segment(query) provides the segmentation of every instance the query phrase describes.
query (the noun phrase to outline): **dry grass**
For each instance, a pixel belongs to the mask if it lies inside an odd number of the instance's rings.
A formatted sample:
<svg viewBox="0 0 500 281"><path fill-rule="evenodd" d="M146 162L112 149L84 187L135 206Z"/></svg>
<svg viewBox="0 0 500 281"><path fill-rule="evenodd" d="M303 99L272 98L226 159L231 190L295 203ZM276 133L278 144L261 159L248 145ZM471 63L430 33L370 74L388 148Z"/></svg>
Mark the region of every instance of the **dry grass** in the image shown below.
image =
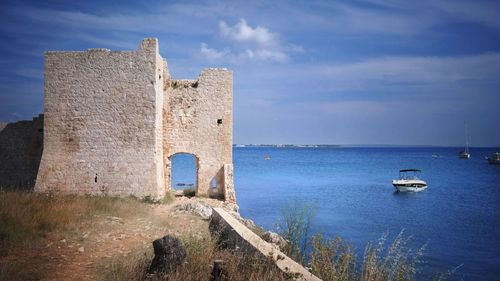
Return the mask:
<svg viewBox="0 0 500 281"><path fill-rule="evenodd" d="M54 269L54 257L46 250L48 242L58 240L86 230L99 218L110 216L151 222L159 218L152 210L151 205L134 198L123 198L76 196L60 196L23 192L0 191L0 280L26 280L43 279ZM423 248L413 251L407 247L409 238L404 238L402 232L390 245L386 244L387 236L383 236L376 244L367 246L362 259L358 261L350 245L340 238L326 240L321 236L311 236L309 231L314 212L314 205L303 206L293 205L289 211L283 210L284 219L281 226L286 238L292 242L284 251L304 264L310 265L313 273L325 281L338 280L352 281L415 280L416 270L420 264ZM219 249L213 240L190 229L188 233L180 237L186 247L187 257L184 263L174 272L165 276L147 276L146 272L151 262L153 255L149 242L145 245L128 247L133 250L128 256L114 255L109 259L95 261L99 265L96 278L103 280L167 280L171 281L210 280L213 261L219 259L224 261L224 280L279 280L289 280L268 260L238 255ZM172 202L171 193L161 202ZM109 230L106 226L101 233ZM52 269L46 269L50 265Z"/></svg>
<svg viewBox="0 0 500 281"><path fill-rule="evenodd" d="M372 280L376 281L381 280L415 280L417 268L421 262L421 258L426 245L420 247L417 251L413 252L407 245L410 238L405 238L401 231L391 244L386 247L386 241L387 235L384 235L375 246L370 244L366 247L363 260L363 265L360 278L359 280L367 281Z"/></svg>
<svg viewBox="0 0 500 281"><path fill-rule="evenodd" d="M126 280L144 280L159 281L163 280L174 281L187 281L210 280L214 260L224 260L222 280L241 281L273 281L290 280L279 271L270 261L259 259L255 257L246 257L223 250L217 248L214 241L210 239L196 239L189 237L183 239L187 254L186 260L176 271L166 275L147 275L146 273L153 257L151 252L138 251L132 257L126 258L122 257L113 261L111 266L105 269L101 269L102 280L109 280L113 281Z"/></svg>
<svg viewBox="0 0 500 281"><path fill-rule="evenodd" d="M95 229L95 223L110 216L129 221L161 219L154 212L149 203L158 203L151 200L140 201L134 198L122 198L79 196L63 196L23 192L0 191L0 280L36 280L54 277L59 269L56 265L65 263L60 254L68 255L69 258L75 258L75 249L63 248L59 240L63 239L74 244L81 239L82 234L94 227L94 233L104 233L106 229ZM181 238L186 247L188 255L185 261L175 272L165 276L148 276L146 273L153 257L151 240L145 240L145 245L137 244L127 256L110 252L111 258L95 260L96 265L92 279L103 280L169 280L174 281L209 280L211 275L213 260L220 259L224 261L224 280L251 280L288 280L267 260L240 256L217 248L213 240L198 233L191 233ZM172 202L172 198L168 194L162 202ZM54 246L47 247L53 243L61 246L61 250ZM88 277L79 276L83 279Z"/></svg>
<svg viewBox="0 0 500 281"><path fill-rule="evenodd" d="M98 197L84 196L57 196L49 194L43 194L28 192L20 192L0 191L0 240L4 246L13 243L33 242L47 237L48 233L56 231L59 232L65 232L73 230L82 222L91 218L96 215L103 214L114 216L127 217L140 215L145 210L141 206L143 203L136 199L132 198Z"/></svg>
<svg viewBox="0 0 500 281"><path fill-rule="evenodd" d="M311 256L312 272L325 281L343 280L372 281L381 281L390 280L405 281L416 280L416 271L420 263L424 248L424 246L414 252L406 246L410 238L404 238L402 231L394 240L391 244L386 246L386 241L387 235L385 235L374 245L370 244L366 247L362 262L361 267L356 267L356 257L350 245L338 237L330 240L325 240L320 236L313 237Z"/></svg>
<svg viewBox="0 0 500 281"><path fill-rule="evenodd" d="M138 218L149 217L153 224L159 225L152 213L151 205L135 198L123 198L67 195L67 196L14 191L0 191L0 280L38 280L50 275L56 268L56 263L62 263L61 254L67 255L64 249L58 250L48 246L62 239L70 241L81 239L82 233L90 230L98 219L103 220L104 217L117 217L125 221ZM166 197L162 202L172 202L172 197Z"/></svg>
<svg viewBox="0 0 500 281"><path fill-rule="evenodd" d="M312 272L317 276L325 281L334 280L340 280L345 281L354 279L355 271L355 256L350 245L343 240L342 238L338 237L332 239L326 240L321 235L317 235L312 238L311 263Z"/></svg>
<svg viewBox="0 0 500 281"><path fill-rule="evenodd" d="M101 280L112 281L139 280L145 280L147 276L146 272L150 265L153 257L152 251L137 250L129 256L125 257L121 256L112 260L108 263L99 267L98 274Z"/></svg>

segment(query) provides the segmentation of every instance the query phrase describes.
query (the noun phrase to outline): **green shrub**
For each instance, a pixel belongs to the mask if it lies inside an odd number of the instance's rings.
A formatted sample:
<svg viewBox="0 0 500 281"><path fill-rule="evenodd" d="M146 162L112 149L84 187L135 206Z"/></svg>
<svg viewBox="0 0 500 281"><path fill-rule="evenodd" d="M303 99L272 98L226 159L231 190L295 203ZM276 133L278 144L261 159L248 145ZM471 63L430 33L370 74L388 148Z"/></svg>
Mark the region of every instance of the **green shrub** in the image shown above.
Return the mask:
<svg viewBox="0 0 500 281"><path fill-rule="evenodd" d="M190 198L195 196L196 195L196 191L192 188L188 189L183 190L183 195Z"/></svg>
<svg viewBox="0 0 500 281"><path fill-rule="evenodd" d="M307 250L309 247L311 239L311 227L312 221L317 212L317 205L312 203L303 203L297 200L296 200L281 209L281 219L277 224L278 233L288 242L284 249L282 249L289 257L300 263L305 264L307 261Z"/></svg>
<svg viewBox="0 0 500 281"><path fill-rule="evenodd" d="M171 204L175 199L175 195L174 197L173 193L168 191L165 195L161 201L161 203L166 204Z"/></svg>

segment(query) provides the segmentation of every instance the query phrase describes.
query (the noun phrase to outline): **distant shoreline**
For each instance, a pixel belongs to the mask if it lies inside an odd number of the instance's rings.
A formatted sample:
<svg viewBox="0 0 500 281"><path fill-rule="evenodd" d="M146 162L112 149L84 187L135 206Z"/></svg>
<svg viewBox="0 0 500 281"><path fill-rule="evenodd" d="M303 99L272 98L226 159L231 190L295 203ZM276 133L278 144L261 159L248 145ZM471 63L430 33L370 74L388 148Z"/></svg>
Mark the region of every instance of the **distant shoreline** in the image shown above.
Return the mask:
<svg viewBox="0 0 500 281"><path fill-rule="evenodd" d="M450 146L440 145L407 145L385 144L374 144L366 145L362 144L344 145L320 144L233 144L233 148L453 148L462 149L463 146L454 145ZM476 146L470 148L500 148L500 144L495 146Z"/></svg>

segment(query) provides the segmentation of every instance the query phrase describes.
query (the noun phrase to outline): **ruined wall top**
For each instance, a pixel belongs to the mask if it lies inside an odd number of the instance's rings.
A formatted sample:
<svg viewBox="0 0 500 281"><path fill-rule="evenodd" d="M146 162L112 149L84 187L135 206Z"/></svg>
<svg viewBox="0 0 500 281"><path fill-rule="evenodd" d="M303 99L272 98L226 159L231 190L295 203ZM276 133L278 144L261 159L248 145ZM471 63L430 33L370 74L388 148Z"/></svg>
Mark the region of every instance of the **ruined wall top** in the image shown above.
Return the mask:
<svg viewBox="0 0 500 281"><path fill-rule="evenodd" d="M64 53L69 54L74 53L72 54L91 53L127 53L141 51L147 51L157 53L159 54L159 44L157 38L151 37L153 38L146 38L141 41L137 50L112 50L105 48L90 48L86 50L82 51L63 51L59 50L55 51L46 51L45 53L46 55L55 54L59 54Z"/></svg>

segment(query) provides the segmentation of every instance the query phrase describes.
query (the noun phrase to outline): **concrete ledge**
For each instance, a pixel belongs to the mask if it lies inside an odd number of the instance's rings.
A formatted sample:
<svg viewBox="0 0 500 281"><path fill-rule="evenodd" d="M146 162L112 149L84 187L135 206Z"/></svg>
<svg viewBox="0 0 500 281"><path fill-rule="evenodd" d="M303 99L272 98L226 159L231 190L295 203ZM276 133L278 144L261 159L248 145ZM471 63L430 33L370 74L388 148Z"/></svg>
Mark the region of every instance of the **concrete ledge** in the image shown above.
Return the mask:
<svg viewBox="0 0 500 281"><path fill-rule="evenodd" d="M246 227L230 214L221 208L213 208L210 224L210 232L220 234L220 243L226 248L232 250L249 254L256 254L266 258L272 257L273 260L278 268L284 273L288 275L295 276L296 280L313 281L322 281L299 264L287 256L279 250L270 244L266 242Z"/></svg>

